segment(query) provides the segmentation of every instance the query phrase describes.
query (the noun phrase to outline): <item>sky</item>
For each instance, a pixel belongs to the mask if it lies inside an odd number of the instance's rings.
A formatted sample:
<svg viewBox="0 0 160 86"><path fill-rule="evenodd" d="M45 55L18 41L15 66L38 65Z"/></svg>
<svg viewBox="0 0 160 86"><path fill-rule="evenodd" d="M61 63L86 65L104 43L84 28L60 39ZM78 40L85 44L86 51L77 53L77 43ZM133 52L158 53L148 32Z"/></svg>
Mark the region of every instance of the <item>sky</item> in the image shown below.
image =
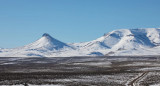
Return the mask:
<svg viewBox="0 0 160 86"><path fill-rule="evenodd" d="M12 48L22 46L33 42L40 38L44 33L49 33L53 37L57 39L66 43L84 42L93 40L100 37L105 33L118 29L123 29L146 28L160 28L160 0L0 0L0 48Z"/></svg>

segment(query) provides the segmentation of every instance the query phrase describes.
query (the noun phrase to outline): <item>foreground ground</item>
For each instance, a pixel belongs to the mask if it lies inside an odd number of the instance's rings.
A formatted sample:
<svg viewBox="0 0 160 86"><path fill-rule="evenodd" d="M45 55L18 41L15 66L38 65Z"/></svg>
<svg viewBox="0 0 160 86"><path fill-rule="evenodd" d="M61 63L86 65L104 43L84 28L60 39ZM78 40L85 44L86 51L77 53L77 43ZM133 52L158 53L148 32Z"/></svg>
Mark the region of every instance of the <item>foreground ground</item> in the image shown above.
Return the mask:
<svg viewBox="0 0 160 86"><path fill-rule="evenodd" d="M17 58L1 57L0 60L0 85L3 86L11 86L9 85L18 86L24 86L25 84L31 86L92 86L144 86L155 86L159 84L160 84L160 57L158 56L146 56L140 57L142 56L136 57L137 56L127 57L112 57L106 56L108 57L78 57L48 58Z"/></svg>

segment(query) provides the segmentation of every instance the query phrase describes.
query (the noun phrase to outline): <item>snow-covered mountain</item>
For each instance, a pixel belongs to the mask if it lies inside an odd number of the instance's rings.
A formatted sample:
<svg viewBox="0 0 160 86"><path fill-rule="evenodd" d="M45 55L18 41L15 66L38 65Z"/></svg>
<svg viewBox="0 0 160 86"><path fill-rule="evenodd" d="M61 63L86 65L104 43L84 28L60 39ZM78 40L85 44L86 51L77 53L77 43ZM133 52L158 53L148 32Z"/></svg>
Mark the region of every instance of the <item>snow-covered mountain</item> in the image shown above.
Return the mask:
<svg viewBox="0 0 160 86"><path fill-rule="evenodd" d="M39 51L44 50L42 51L47 50L45 51L51 50L49 51L53 50L53 51L57 50L61 50L65 48L73 48L71 46L67 45L67 44L60 41L50 36L50 35L46 33L41 36L43 37L38 40L30 44L20 48L28 49L32 49L33 51L33 49L37 50L41 50Z"/></svg>
<svg viewBox="0 0 160 86"><path fill-rule="evenodd" d="M1 49L0 52L1 50L0 56L3 57L1 56L10 57L19 57L19 56L23 57L30 56L32 57L39 56L41 57L52 54L49 52L60 52L74 49L73 47L69 45L54 38L49 35L50 34L44 33L46 34L43 34L41 38L38 40L30 44L26 45L25 46L12 49Z"/></svg>
<svg viewBox="0 0 160 86"><path fill-rule="evenodd" d="M68 44L60 41L52 37L48 34L45 33L40 39L28 45L26 45L22 47L11 49L0 49L0 56L3 57L29 57L27 56L36 57L34 56L43 57L54 57L81 56L94 56L113 55L160 55L160 51L159 53L160 47L160 28L148 28L144 29L125 29L115 30L111 32L105 34L101 37L95 40L87 42L77 43Z"/></svg>

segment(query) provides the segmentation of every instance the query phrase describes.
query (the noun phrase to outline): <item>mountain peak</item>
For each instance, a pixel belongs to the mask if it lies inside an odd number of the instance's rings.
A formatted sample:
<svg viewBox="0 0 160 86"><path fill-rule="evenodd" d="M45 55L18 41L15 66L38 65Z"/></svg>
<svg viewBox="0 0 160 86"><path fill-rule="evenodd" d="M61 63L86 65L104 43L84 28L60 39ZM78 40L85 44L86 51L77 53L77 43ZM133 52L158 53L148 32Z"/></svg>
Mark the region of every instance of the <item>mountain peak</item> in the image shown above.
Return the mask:
<svg viewBox="0 0 160 86"><path fill-rule="evenodd" d="M41 36L44 37L52 37L47 33L45 33Z"/></svg>
<svg viewBox="0 0 160 86"><path fill-rule="evenodd" d="M42 36L42 38L44 38L51 41L53 40L57 40L55 39L47 33L44 33Z"/></svg>
<svg viewBox="0 0 160 86"><path fill-rule="evenodd" d="M47 50L65 50L67 48L72 48L70 46L65 43L58 40L54 38L47 33L44 33L40 39L30 44L25 46L25 48L31 49L42 50L40 51Z"/></svg>

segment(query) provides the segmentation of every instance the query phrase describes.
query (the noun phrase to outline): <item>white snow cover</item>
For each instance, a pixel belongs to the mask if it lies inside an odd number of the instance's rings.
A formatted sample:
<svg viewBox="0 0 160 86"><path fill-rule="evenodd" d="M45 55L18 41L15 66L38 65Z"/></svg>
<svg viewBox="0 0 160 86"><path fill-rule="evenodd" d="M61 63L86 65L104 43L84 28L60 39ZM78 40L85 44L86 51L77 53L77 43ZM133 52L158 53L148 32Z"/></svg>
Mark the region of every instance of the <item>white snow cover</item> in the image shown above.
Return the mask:
<svg viewBox="0 0 160 86"><path fill-rule="evenodd" d="M122 55L147 55L160 55L160 28L146 28L144 29L125 29L115 30L111 32L107 33L101 37L95 40L87 42L67 44L67 43L62 42L52 37L48 34L46 33L38 40L28 45L26 45L22 47L11 49L1 49L0 47L0 57L61 57L80 56L96 56L113 55L117 56Z"/></svg>

